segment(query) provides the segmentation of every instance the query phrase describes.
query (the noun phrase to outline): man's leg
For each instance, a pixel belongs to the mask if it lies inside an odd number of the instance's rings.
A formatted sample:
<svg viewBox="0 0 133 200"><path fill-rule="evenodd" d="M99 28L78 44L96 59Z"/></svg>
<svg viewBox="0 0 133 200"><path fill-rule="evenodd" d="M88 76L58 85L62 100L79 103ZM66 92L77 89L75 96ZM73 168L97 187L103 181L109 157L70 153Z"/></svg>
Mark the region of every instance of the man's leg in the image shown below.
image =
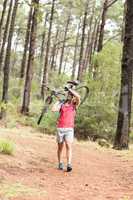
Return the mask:
<svg viewBox="0 0 133 200"><path fill-rule="evenodd" d="M62 156L62 151L64 146L64 142L60 143L58 143L57 155L58 159L59 167L61 169L63 169Z"/></svg>
<svg viewBox="0 0 133 200"><path fill-rule="evenodd" d="M68 172L72 170L72 142L66 141L65 140L66 147L66 151L67 165L67 170Z"/></svg>
<svg viewBox="0 0 133 200"><path fill-rule="evenodd" d="M67 165L67 170L68 172L72 170L72 145L74 137L74 129L72 128L70 129L68 129L65 135L65 139L66 151Z"/></svg>

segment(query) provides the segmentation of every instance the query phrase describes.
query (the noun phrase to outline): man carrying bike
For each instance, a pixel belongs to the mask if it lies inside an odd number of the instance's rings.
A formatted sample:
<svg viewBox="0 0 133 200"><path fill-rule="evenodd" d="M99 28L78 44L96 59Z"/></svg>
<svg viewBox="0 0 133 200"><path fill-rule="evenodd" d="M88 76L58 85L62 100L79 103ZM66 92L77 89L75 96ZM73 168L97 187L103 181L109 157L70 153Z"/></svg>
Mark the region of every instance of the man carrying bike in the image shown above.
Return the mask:
<svg viewBox="0 0 133 200"><path fill-rule="evenodd" d="M62 151L65 143L66 149L67 167L67 172L73 171L72 170L72 145L74 137L74 122L76 111L80 103L80 96L77 92L70 88L66 87L65 89L69 92L68 93L66 100L63 102L59 101L55 103L52 107L52 111L54 112L58 112L60 113L57 124L57 144L58 142L57 154L58 158L59 166L58 166L60 170L63 170L64 166L62 160Z"/></svg>

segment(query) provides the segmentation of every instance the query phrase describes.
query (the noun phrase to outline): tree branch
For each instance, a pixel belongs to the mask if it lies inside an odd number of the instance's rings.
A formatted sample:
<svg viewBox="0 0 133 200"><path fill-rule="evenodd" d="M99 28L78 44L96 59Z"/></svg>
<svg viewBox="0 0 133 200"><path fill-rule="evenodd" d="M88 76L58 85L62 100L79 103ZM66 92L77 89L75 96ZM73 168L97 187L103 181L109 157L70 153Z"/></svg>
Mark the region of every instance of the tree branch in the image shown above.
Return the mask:
<svg viewBox="0 0 133 200"><path fill-rule="evenodd" d="M106 8L108 9L110 7L115 3L117 2L117 0L113 0L109 2Z"/></svg>
<svg viewBox="0 0 133 200"><path fill-rule="evenodd" d="M117 34L106 40L103 45L104 46L110 41L118 37L119 35L120 37L120 33L117 33Z"/></svg>

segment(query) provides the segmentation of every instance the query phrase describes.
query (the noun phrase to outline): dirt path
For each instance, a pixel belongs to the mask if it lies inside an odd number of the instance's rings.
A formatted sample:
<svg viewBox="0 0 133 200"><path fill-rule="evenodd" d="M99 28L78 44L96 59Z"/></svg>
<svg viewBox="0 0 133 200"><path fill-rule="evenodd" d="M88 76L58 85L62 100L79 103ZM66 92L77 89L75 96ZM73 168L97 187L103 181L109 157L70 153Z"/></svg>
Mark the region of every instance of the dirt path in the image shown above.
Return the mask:
<svg viewBox="0 0 133 200"><path fill-rule="evenodd" d="M16 144L16 149L13 157L0 154L0 200L72 200L133 200L133 161L127 156L123 156L123 153L118 152L111 150L107 150L98 147L94 144L89 142L83 143L79 143L75 141L73 148L73 171L69 173L57 170L56 166L57 162L56 155L56 144L54 136L47 136L35 133L33 129L22 127L18 127L18 129L13 129L10 131L7 129L1 129L0 137L9 138ZM65 160L65 154L64 156L64 162Z"/></svg>

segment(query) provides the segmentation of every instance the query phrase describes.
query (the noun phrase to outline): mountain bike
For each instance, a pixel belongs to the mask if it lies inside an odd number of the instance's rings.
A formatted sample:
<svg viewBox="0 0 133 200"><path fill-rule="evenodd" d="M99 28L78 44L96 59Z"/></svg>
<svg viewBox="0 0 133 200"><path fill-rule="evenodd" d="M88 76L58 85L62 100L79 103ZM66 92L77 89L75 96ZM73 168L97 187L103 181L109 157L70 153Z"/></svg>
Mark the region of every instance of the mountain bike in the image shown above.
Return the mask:
<svg viewBox="0 0 133 200"><path fill-rule="evenodd" d="M66 95L69 91L69 89L75 89L73 90L77 91L81 98L80 106L84 103L87 98L89 94L89 89L88 87L84 85L81 85L77 82L79 81L68 81L66 86L64 88L60 90L50 89L50 87L46 86L45 87L47 91L49 94L50 95L46 96L45 103L43 108L41 112L41 114L37 122L38 126L39 125L45 113L47 113L49 109L49 106L53 103L54 99L55 98L61 101L62 102L66 101L65 100Z"/></svg>

